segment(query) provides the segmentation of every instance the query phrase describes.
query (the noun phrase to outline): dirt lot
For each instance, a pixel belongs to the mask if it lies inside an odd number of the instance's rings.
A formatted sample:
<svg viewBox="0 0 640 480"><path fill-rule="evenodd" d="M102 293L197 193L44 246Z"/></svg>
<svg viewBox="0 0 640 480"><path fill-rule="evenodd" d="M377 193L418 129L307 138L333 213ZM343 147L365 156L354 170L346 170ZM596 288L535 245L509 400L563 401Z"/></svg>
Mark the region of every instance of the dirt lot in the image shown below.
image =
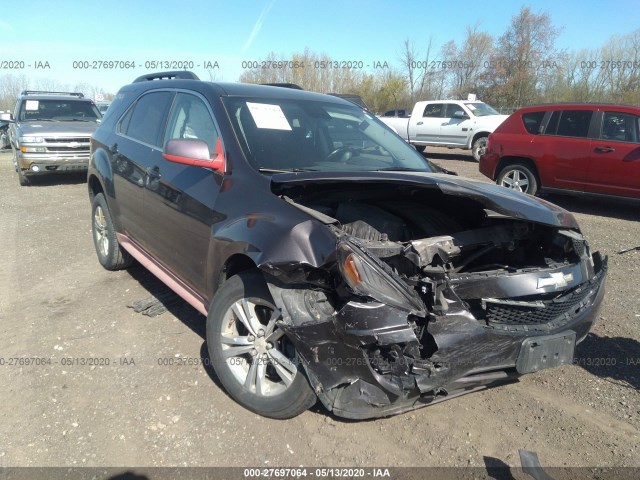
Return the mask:
<svg viewBox="0 0 640 480"><path fill-rule="evenodd" d="M203 316L182 302L155 319L136 313L126 305L164 290L141 266L117 273L104 271L97 262L90 233L90 209L83 176L41 182L31 187L19 187L7 152L0 156L0 345L0 466L480 466L485 466L488 459L511 466L519 466L518 448L535 450L545 466L640 466L640 264L640 250L618 255L620 249L640 244L638 206L554 196L548 198L575 213L592 247L610 256L608 291L598 324L577 350L576 364L523 377L519 383L473 394L392 418L358 422L339 420L319 406L290 421L264 419L239 407L219 386L207 363ZM432 149L426 155L462 175L484 180L469 156L454 150Z"/></svg>

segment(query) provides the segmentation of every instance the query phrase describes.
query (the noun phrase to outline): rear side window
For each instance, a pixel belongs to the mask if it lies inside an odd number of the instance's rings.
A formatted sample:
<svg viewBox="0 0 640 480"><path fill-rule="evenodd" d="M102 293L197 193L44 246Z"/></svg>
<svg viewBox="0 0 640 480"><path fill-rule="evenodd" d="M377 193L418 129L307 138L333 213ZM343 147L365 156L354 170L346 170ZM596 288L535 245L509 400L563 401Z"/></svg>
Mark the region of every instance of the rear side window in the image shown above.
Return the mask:
<svg viewBox="0 0 640 480"><path fill-rule="evenodd" d="M522 120L525 127L528 133L537 135L541 133L543 119L546 113L544 110L539 112L534 112L524 113L522 116Z"/></svg>
<svg viewBox="0 0 640 480"><path fill-rule="evenodd" d="M174 96L173 92L161 91L163 92L151 92L141 97L127 113L120 122L119 132L127 136L144 143L154 146L161 147L161 137L163 133L167 112Z"/></svg>
<svg viewBox="0 0 640 480"><path fill-rule="evenodd" d="M561 113L557 128L556 134L560 136L587 138L588 136L590 123L593 112L589 110L566 110Z"/></svg>
<svg viewBox="0 0 640 480"><path fill-rule="evenodd" d="M634 143L638 143L640 136L638 116L630 114L614 112L604 112L602 128L600 139Z"/></svg>
<svg viewBox="0 0 640 480"><path fill-rule="evenodd" d="M445 106L444 104L430 104L425 107L423 117L427 117L444 118L444 114Z"/></svg>

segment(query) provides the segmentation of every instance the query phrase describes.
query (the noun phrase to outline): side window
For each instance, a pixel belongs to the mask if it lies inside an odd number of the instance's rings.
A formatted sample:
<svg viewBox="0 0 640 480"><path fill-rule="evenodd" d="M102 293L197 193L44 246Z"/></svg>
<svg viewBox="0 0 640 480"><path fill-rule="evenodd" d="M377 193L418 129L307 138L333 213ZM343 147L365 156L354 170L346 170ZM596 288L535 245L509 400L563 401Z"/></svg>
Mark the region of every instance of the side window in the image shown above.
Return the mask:
<svg viewBox="0 0 640 480"><path fill-rule="evenodd" d="M120 132L134 139L147 144L160 147L161 142L161 137L165 123L167 112L174 95L173 92L162 91L149 93L142 96L120 121Z"/></svg>
<svg viewBox="0 0 640 480"><path fill-rule="evenodd" d="M640 136L638 116L624 113L612 112L604 112L602 128L600 139L634 143L638 143Z"/></svg>
<svg viewBox="0 0 640 480"><path fill-rule="evenodd" d="M445 105L443 104L433 103L435 104L428 104L425 108L423 115L424 117L444 118L444 109Z"/></svg>
<svg viewBox="0 0 640 480"><path fill-rule="evenodd" d="M208 145L210 153L213 156L218 135L212 118L204 102L198 97L194 95L182 93L178 93L170 113L164 140L163 144L172 139L199 139L204 141Z"/></svg>
<svg viewBox="0 0 640 480"><path fill-rule="evenodd" d="M464 110L460 105L456 104L445 104L445 108L446 106L444 117L447 118L453 118L455 113L455 112L460 111L464 112Z"/></svg>
<svg viewBox="0 0 640 480"><path fill-rule="evenodd" d="M589 110L565 110L561 114L557 129L557 135L562 136L585 138L588 136L590 122L593 112Z"/></svg>
<svg viewBox="0 0 640 480"><path fill-rule="evenodd" d="M560 111L554 111L551 116L545 128L544 133L548 135L555 135L556 133L559 120L560 116L562 112Z"/></svg>
<svg viewBox="0 0 640 480"><path fill-rule="evenodd" d="M544 117L546 113L544 110L539 112L531 112L523 114L522 117L523 123L527 132L536 135L541 133L541 124Z"/></svg>

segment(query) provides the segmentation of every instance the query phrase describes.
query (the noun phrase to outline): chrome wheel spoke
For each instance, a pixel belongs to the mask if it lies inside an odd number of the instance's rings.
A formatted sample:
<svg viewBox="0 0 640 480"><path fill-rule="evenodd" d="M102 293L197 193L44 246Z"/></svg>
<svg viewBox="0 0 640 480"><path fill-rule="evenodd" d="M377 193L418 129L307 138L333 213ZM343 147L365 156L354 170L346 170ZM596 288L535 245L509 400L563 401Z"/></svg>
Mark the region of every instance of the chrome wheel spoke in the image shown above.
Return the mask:
<svg viewBox="0 0 640 480"><path fill-rule="evenodd" d="M266 341L274 343L282 337L284 336L284 332L282 329L278 328L266 337Z"/></svg>
<svg viewBox="0 0 640 480"><path fill-rule="evenodd" d="M266 366L264 360L256 357L253 360L249 368L244 384L245 388L250 391L261 395L265 394L266 381Z"/></svg>
<svg viewBox="0 0 640 480"><path fill-rule="evenodd" d="M234 303L232 309L238 319L252 335L256 336L262 326L255 315L255 311L252 304L250 304L245 298Z"/></svg>
<svg viewBox="0 0 640 480"><path fill-rule="evenodd" d="M221 337L223 344L233 346L253 346L254 342L249 340L247 336L232 336L223 334Z"/></svg>
<svg viewBox="0 0 640 480"><path fill-rule="evenodd" d="M254 346L234 346L223 349L222 352L223 356L228 359L229 358L239 357L246 354L250 353L254 350Z"/></svg>
<svg viewBox="0 0 640 480"><path fill-rule="evenodd" d="M277 320L281 317L281 312L277 309L273 311L271 316L265 329L265 336L266 336L268 340L270 340L270 336L274 331L276 324Z"/></svg>
<svg viewBox="0 0 640 480"><path fill-rule="evenodd" d="M288 386L292 383L297 372L297 367L293 362L278 350L273 349L268 352L268 354L272 361L272 364L281 380Z"/></svg>
<svg viewBox="0 0 640 480"><path fill-rule="evenodd" d="M253 342L248 339L248 337L224 335L224 333L221 337L222 344L228 346L222 349L222 353L225 358L229 358L238 357L252 352L255 348Z"/></svg>

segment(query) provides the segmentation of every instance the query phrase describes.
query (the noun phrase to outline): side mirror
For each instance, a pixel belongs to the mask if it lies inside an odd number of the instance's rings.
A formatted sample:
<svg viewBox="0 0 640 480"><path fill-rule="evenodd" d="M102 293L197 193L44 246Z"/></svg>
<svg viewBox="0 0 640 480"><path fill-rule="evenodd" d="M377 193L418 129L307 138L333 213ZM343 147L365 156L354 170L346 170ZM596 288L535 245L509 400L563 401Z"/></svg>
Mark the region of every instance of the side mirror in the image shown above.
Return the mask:
<svg viewBox="0 0 640 480"><path fill-rule="evenodd" d="M210 168L216 171L224 172L226 168L226 163L220 138L218 137L215 148L215 158L211 159L208 146L204 141L197 139L173 139L168 141L163 152L163 157L167 160L172 162L186 165Z"/></svg>
<svg viewBox="0 0 640 480"><path fill-rule="evenodd" d="M13 115L10 113L0 113L0 121L2 121L10 123L15 123L15 121L13 119Z"/></svg>
<svg viewBox="0 0 640 480"><path fill-rule="evenodd" d="M457 110L459 111L455 111L453 117L456 118L464 119L465 118L469 118L467 114L463 111L461 110Z"/></svg>

